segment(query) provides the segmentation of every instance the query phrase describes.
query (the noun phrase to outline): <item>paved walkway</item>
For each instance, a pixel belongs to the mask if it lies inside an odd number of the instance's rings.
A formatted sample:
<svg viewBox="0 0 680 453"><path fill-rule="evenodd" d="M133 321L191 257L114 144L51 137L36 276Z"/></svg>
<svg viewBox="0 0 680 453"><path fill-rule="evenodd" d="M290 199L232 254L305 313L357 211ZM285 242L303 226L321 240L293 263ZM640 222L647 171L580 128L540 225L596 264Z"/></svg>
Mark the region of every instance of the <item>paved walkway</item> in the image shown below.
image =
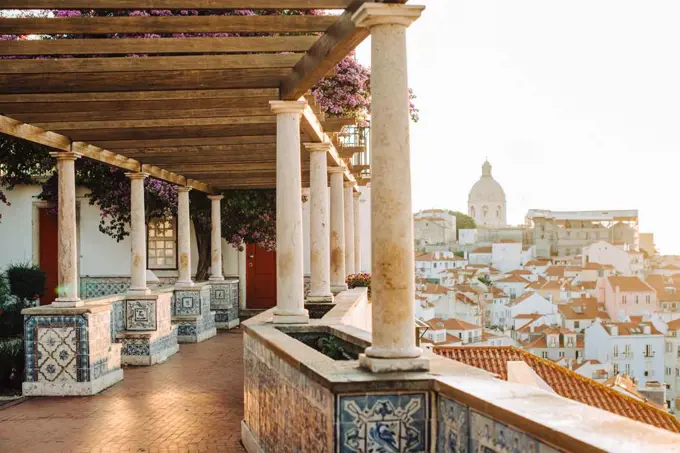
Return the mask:
<svg viewBox="0 0 680 453"><path fill-rule="evenodd" d="M163 364L150 367L125 368L123 381L94 397L34 398L15 406L0 411L0 452L23 453L92 452L244 452L240 439L240 423L243 417L243 386L242 331L236 329L200 344L180 345L180 352Z"/></svg>

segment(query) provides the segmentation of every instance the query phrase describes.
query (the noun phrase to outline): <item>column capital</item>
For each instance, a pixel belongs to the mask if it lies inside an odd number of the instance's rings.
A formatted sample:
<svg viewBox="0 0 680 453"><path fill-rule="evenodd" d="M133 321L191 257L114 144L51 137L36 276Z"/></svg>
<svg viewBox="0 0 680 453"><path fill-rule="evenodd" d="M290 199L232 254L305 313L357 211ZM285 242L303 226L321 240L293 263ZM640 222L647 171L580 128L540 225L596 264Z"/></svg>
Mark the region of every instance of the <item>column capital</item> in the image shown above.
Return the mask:
<svg viewBox="0 0 680 453"><path fill-rule="evenodd" d="M311 153L314 152L321 152L330 153L332 148L333 148L333 144L329 142L325 142L321 143L305 143L303 144L306 150Z"/></svg>
<svg viewBox="0 0 680 453"><path fill-rule="evenodd" d="M361 192L355 192L354 191L353 196L355 199L359 199L361 196L362 195Z"/></svg>
<svg viewBox="0 0 680 453"><path fill-rule="evenodd" d="M327 171L328 171L329 174L339 173L343 175L346 169L345 167L328 167Z"/></svg>
<svg viewBox="0 0 680 453"><path fill-rule="evenodd" d="M420 17L422 12L426 6L414 5L378 3L365 3L353 14L352 19L357 27L366 27L370 28L377 25L402 25L407 27Z"/></svg>
<svg viewBox="0 0 680 453"><path fill-rule="evenodd" d="M125 176L132 180L139 179L143 180L150 176L148 173L140 172L127 172L126 171Z"/></svg>
<svg viewBox="0 0 680 453"><path fill-rule="evenodd" d="M74 161L82 157L82 155L78 153L74 152L61 151L57 152L51 152L49 153L51 157L55 158L58 160L72 160Z"/></svg>
<svg viewBox="0 0 680 453"><path fill-rule="evenodd" d="M219 194L217 195L207 195L208 199L212 200L213 201L221 201L224 197L223 195Z"/></svg>
<svg viewBox="0 0 680 453"><path fill-rule="evenodd" d="M178 186L177 189L178 192L183 193L187 193L191 191L192 189L192 187L182 186Z"/></svg>
<svg viewBox="0 0 680 453"><path fill-rule="evenodd" d="M270 107L273 113L276 114L294 113L301 114L308 105L307 100L287 101L275 100L277 101L270 101Z"/></svg>

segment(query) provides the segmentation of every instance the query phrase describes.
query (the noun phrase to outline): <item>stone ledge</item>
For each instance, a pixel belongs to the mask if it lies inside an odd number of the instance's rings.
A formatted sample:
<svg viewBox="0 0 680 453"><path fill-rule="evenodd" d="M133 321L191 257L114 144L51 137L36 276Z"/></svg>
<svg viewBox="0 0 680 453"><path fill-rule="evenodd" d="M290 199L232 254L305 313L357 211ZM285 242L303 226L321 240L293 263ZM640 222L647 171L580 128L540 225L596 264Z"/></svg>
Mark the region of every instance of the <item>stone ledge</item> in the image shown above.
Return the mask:
<svg viewBox="0 0 680 453"><path fill-rule="evenodd" d="M248 453L265 453L263 449L259 445L257 441L253 435L245 420L242 420L241 425L241 439L244 447Z"/></svg>
<svg viewBox="0 0 680 453"><path fill-rule="evenodd" d="M62 381L50 382L24 382L22 385L23 396L90 396L95 395L107 388L123 380L123 369L117 369L109 372L97 379L89 382L66 382Z"/></svg>
<svg viewBox="0 0 680 453"><path fill-rule="evenodd" d="M21 313L24 315L39 315L41 316L54 314L55 315L79 315L102 312L110 309L108 304L99 304L95 305L85 305L78 307L55 307L51 305L23 309Z"/></svg>

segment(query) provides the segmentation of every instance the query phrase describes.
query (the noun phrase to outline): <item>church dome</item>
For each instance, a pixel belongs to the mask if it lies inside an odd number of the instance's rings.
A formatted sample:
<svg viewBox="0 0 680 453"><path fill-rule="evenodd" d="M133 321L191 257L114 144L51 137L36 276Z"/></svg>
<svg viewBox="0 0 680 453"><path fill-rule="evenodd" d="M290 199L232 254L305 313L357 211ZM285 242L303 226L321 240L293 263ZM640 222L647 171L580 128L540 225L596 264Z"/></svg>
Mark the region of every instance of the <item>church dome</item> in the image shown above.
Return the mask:
<svg viewBox="0 0 680 453"><path fill-rule="evenodd" d="M491 165L487 160L482 167L482 176L473 186L469 194L469 203L483 202L504 203L506 199L504 191L502 187L491 175Z"/></svg>

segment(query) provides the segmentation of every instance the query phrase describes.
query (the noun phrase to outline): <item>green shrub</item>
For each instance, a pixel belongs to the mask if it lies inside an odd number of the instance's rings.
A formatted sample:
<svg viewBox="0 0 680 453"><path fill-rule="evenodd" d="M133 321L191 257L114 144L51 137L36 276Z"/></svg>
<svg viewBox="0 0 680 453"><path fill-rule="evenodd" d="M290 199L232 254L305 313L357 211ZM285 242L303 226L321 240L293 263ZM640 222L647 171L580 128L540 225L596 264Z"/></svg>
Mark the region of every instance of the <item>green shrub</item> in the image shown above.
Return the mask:
<svg viewBox="0 0 680 453"><path fill-rule="evenodd" d="M10 340L0 340L0 389L8 389L12 391L21 389L21 384L24 380L25 364L24 343L23 339L12 339Z"/></svg>
<svg viewBox="0 0 680 453"><path fill-rule="evenodd" d="M9 287L11 294L23 300L30 301L34 301L45 294L46 278L45 272L41 271L37 266L29 264L11 264L6 271L7 279L9 283Z"/></svg>

